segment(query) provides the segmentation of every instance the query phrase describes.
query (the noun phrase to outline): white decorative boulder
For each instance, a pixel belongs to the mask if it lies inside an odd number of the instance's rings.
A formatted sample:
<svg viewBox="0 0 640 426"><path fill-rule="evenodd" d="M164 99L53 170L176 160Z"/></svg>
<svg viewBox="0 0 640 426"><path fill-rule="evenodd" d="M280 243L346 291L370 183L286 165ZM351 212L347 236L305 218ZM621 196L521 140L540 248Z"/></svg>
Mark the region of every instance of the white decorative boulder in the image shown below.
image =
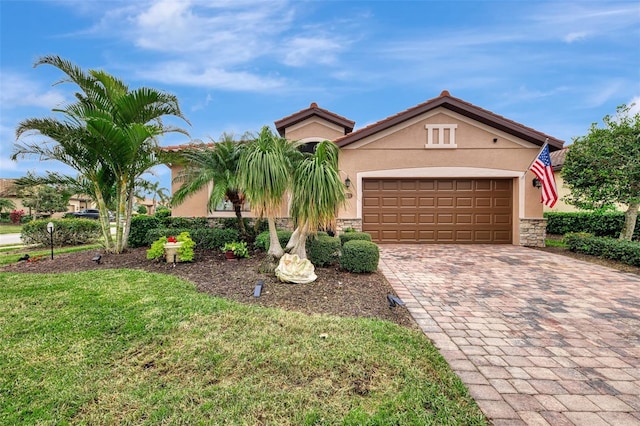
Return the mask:
<svg viewBox="0 0 640 426"><path fill-rule="evenodd" d="M300 259L298 255L284 254L281 258L278 265L275 270L275 275L283 282L298 283L305 284L315 281L317 277L315 274L313 264L307 259Z"/></svg>

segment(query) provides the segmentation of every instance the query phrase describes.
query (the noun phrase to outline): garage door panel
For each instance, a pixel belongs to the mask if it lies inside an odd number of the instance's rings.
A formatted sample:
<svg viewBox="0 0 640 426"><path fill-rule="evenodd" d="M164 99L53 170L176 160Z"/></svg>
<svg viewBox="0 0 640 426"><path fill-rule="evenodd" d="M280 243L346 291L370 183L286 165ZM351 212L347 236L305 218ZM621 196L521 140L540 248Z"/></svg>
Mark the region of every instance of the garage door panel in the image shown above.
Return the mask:
<svg viewBox="0 0 640 426"><path fill-rule="evenodd" d="M455 180L454 183L455 190L459 192L462 191L472 191L473 189L473 181L471 180Z"/></svg>
<svg viewBox="0 0 640 426"><path fill-rule="evenodd" d="M470 207L474 206L473 205L473 198L471 197L463 197L458 196L456 199L455 204L457 208Z"/></svg>
<svg viewBox="0 0 640 426"><path fill-rule="evenodd" d="M433 213L420 213L419 215L419 219L418 223L422 225L423 224L435 224L435 214Z"/></svg>
<svg viewBox="0 0 640 426"><path fill-rule="evenodd" d="M466 214L457 214L455 215L456 223L460 225L461 224L472 224L473 222L473 216L474 215L465 213Z"/></svg>
<svg viewBox="0 0 640 426"><path fill-rule="evenodd" d="M436 205L436 201L435 197L424 197L420 196L419 198L418 196L418 207L433 207Z"/></svg>
<svg viewBox="0 0 640 426"><path fill-rule="evenodd" d="M506 197L496 197L498 198L494 198L494 204L493 202L494 207L499 208L503 207L507 208L511 207L511 199Z"/></svg>
<svg viewBox="0 0 640 426"><path fill-rule="evenodd" d="M403 242L408 243L511 243L513 216L512 188L513 182L509 179L383 179L365 179L362 184L363 188L363 231L371 233L373 241L383 243Z"/></svg>
<svg viewBox="0 0 640 426"><path fill-rule="evenodd" d="M443 197L437 198L437 206L440 207L453 207L454 205L454 198L449 196L445 196Z"/></svg>
<svg viewBox="0 0 640 426"><path fill-rule="evenodd" d="M416 200L415 196L411 197L401 197L400 200L400 206L403 207L416 207Z"/></svg>

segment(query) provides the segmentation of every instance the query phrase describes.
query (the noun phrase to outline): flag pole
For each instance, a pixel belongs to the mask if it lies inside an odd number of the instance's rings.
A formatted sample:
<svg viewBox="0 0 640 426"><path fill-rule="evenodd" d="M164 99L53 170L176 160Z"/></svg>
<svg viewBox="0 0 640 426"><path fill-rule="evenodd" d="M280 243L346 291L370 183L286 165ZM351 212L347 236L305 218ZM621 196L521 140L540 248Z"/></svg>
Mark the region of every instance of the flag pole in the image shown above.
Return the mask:
<svg viewBox="0 0 640 426"><path fill-rule="evenodd" d="M549 140L549 138L546 138L544 143L542 147L540 149L538 153L531 162L527 168L524 172L522 177L524 178L525 177L527 172L530 171L532 165L533 165L540 155L540 154L548 144Z"/></svg>

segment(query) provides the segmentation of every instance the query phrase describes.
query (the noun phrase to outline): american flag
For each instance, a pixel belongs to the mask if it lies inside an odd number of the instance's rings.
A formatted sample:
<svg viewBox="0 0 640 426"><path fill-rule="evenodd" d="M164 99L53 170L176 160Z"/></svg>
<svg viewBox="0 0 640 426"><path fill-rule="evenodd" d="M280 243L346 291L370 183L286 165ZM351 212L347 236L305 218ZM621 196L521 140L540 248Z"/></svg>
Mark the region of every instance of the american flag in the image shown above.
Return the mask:
<svg viewBox="0 0 640 426"><path fill-rule="evenodd" d="M531 170L542 184L541 191L541 202L551 208L554 206L558 198L557 188L551 162L550 154L548 145L545 144L538 156L532 165Z"/></svg>

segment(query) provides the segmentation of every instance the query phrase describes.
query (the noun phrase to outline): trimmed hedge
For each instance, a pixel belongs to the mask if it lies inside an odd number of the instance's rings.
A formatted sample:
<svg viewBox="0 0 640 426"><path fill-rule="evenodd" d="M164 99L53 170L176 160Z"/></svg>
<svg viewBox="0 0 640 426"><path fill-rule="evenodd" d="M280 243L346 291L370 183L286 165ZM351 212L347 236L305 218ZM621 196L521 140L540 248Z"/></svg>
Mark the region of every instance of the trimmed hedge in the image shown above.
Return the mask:
<svg viewBox="0 0 640 426"><path fill-rule="evenodd" d="M623 228L625 219L624 214L620 212L604 213L582 212L546 212L543 216L547 219L546 232L550 234L556 234L563 235L572 232L586 232L601 237L607 237L618 238ZM637 222L634 232L633 239L640 240L640 221Z"/></svg>
<svg viewBox="0 0 640 426"><path fill-rule="evenodd" d="M254 245L255 248L267 251L270 245L269 236L269 232L268 230L261 233L256 237ZM284 248L289 241L293 232L288 230L278 230L277 233L280 244Z"/></svg>
<svg viewBox="0 0 640 426"><path fill-rule="evenodd" d="M361 240L352 240L346 242L342 247L342 253L340 257L340 266L345 270L356 273L363 273L374 272L377 270L379 259L379 249L377 245L371 241Z"/></svg>
<svg viewBox="0 0 640 426"><path fill-rule="evenodd" d="M631 242L617 239L601 237L597 237L584 233L568 233L564 238L569 250L580 253L619 261L632 266L640 266L640 242Z"/></svg>
<svg viewBox="0 0 640 426"><path fill-rule="evenodd" d="M339 235L340 241L343 246L346 242L354 240L358 240L371 241L371 235L367 233L363 232L349 232Z"/></svg>
<svg viewBox="0 0 640 426"><path fill-rule="evenodd" d="M217 228L202 228L191 231L192 238L196 243L196 248L203 249L220 250L225 244L239 240L239 230L228 228L227 229Z"/></svg>
<svg viewBox="0 0 640 426"><path fill-rule="evenodd" d="M195 217L191 218L187 217L173 217L169 216L167 217L161 218L161 226L166 228L183 229L192 230L205 228L209 228L209 223L207 218L203 217Z"/></svg>
<svg viewBox="0 0 640 426"><path fill-rule="evenodd" d="M337 261L340 254L341 244L339 238L335 237L331 237L325 234L324 235L320 235L316 238L311 238L307 241L306 250L308 258L313 265L320 267L331 265Z"/></svg>
<svg viewBox="0 0 640 426"><path fill-rule="evenodd" d="M28 245L38 245L47 246L51 244L51 237L47 230L47 224L51 221L54 225L53 242L56 247L65 246L81 245L93 242L101 236L101 228L99 222L91 219L67 219L47 220L34 220L23 225L21 231L21 237L23 242Z"/></svg>
<svg viewBox="0 0 640 426"><path fill-rule="evenodd" d="M131 225L127 243L129 247L133 248L147 246L151 244L155 239L148 242L146 238L148 232L157 228L161 227L161 221L158 217L142 215L144 216L135 216L131 218Z"/></svg>

